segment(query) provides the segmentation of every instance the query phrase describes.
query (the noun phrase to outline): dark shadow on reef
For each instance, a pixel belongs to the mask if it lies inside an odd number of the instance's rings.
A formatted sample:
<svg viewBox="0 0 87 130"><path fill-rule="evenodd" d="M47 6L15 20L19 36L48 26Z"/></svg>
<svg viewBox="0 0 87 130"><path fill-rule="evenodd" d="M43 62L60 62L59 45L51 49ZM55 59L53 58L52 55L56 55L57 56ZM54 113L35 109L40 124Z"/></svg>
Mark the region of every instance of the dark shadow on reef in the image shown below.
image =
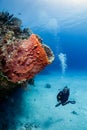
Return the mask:
<svg viewBox="0 0 87 130"><path fill-rule="evenodd" d="M35 82L33 78L27 81L27 85L26 82L21 86L21 83L20 85L15 87L15 88L10 89L10 91L5 89L5 91L1 90L3 91L0 91L0 130L18 130L17 127L20 127L20 129L23 127L25 127L25 130L28 128L35 127L39 127L38 124L34 123L27 122L23 122L18 119L19 116L20 118L23 114L23 106L24 108L23 99L24 93L26 93L26 91L25 91L27 87L31 87L35 86Z"/></svg>
<svg viewBox="0 0 87 130"><path fill-rule="evenodd" d="M0 130L11 130L15 129L16 130L16 126L21 125L21 122L16 120L18 119L17 118L20 114L21 116L22 108L21 110L22 104L22 99L24 91L24 89L20 88L16 88L14 92L9 94L10 95L6 97L6 99L5 97L1 103L0 101Z"/></svg>

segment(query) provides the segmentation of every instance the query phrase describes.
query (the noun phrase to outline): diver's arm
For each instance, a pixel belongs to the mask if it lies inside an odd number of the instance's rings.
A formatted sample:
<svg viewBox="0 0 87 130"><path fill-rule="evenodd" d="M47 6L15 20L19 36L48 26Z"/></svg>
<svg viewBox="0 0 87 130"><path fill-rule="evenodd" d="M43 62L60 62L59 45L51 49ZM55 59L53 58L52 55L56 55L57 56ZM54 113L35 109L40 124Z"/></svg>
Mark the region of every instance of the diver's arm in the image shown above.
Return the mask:
<svg viewBox="0 0 87 130"><path fill-rule="evenodd" d="M54 106L57 107L61 105L61 103L59 103Z"/></svg>

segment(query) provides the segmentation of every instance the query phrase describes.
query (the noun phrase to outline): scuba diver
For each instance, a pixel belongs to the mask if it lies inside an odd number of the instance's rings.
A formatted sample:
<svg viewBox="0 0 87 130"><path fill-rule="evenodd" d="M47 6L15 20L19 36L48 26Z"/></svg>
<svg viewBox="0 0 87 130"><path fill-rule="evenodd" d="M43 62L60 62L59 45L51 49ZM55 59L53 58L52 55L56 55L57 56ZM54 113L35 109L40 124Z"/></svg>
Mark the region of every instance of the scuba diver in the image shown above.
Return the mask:
<svg viewBox="0 0 87 130"><path fill-rule="evenodd" d="M57 107L62 104L63 106L69 103L74 104L77 102L73 101L68 101L68 100L70 93L70 89L66 86L65 86L62 91L60 91L57 95L57 100L59 103L54 106Z"/></svg>

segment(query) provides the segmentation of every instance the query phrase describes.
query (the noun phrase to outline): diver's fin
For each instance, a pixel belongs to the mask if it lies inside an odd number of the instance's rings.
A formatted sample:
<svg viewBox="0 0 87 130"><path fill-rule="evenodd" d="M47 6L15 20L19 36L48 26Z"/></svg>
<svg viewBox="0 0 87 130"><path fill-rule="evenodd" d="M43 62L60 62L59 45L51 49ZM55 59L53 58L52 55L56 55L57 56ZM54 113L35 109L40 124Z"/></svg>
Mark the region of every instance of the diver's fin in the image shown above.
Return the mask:
<svg viewBox="0 0 87 130"><path fill-rule="evenodd" d="M69 103L74 104L77 102L75 101L69 101Z"/></svg>

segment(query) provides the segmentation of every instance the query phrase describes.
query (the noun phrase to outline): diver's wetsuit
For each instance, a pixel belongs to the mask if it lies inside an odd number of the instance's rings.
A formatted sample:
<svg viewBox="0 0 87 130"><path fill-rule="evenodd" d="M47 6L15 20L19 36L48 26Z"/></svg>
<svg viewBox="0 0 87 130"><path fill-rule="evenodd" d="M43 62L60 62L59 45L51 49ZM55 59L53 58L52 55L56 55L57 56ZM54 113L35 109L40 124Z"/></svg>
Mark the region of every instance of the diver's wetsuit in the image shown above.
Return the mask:
<svg viewBox="0 0 87 130"><path fill-rule="evenodd" d="M65 105L65 102L69 100L68 99L70 94L69 88L68 90L68 87L66 91L65 92L63 88L63 91L60 91L57 96L57 100L59 103L60 101L62 105Z"/></svg>
<svg viewBox="0 0 87 130"><path fill-rule="evenodd" d="M64 87L64 89L57 94L57 101L60 103L56 104L55 108L56 107L60 105L60 104L65 105L69 103L75 104L75 101L68 101L69 95L70 95L70 91L68 87L66 87L68 86Z"/></svg>

